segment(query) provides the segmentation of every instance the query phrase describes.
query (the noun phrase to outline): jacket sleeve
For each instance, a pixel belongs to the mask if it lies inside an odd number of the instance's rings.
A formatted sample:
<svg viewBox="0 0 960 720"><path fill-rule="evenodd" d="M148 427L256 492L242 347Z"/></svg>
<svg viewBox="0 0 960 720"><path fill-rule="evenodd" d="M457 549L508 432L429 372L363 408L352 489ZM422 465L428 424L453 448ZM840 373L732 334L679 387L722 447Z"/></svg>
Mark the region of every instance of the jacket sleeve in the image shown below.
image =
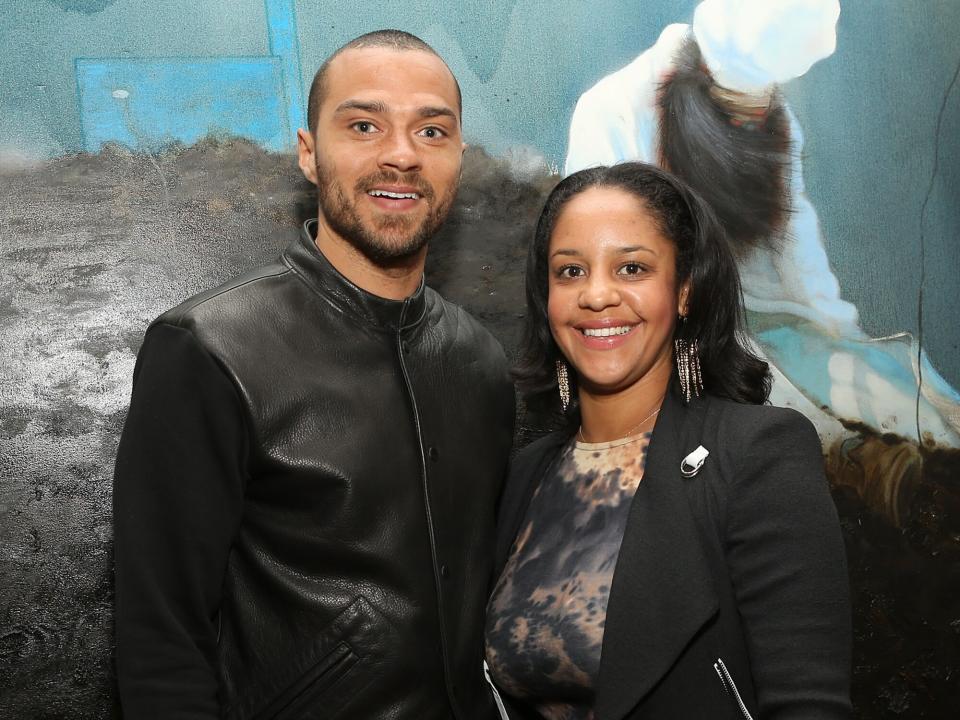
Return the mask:
<svg viewBox="0 0 960 720"><path fill-rule="evenodd" d="M116 668L124 717L130 720L145 718L188 719L220 717L217 674L215 668L218 610L229 548L240 521L245 471L245 437L242 407L234 385L188 330L159 323L148 330L135 369L131 404L120 442L114 478Z"/></svg>
<svg viewBox="0 0 960 720"><path fill-rule="evenodd" d="M751 424L740 452L739 469L730 491L727 533L727 560L743 624L761 720L850 718L851 616L845 553L836 510L828 491L819 439L810 422L796 411L764 407L763 421Z"/></svg>

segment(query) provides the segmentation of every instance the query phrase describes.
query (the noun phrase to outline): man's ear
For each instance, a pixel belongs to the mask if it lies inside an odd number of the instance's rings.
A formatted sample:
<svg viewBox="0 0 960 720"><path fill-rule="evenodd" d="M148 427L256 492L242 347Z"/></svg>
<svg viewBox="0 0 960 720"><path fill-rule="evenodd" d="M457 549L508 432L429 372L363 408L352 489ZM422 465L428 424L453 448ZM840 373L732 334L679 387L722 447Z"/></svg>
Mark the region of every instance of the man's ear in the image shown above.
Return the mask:
<svg viewBox="0 0 960 720"><path fill-rule="evenodd" d="M316 153L315 140L312 134L307 130L301 128L297 130L297 140L298 162L300 168L305 177L314 185L318 183L316 164Z"/></svg>

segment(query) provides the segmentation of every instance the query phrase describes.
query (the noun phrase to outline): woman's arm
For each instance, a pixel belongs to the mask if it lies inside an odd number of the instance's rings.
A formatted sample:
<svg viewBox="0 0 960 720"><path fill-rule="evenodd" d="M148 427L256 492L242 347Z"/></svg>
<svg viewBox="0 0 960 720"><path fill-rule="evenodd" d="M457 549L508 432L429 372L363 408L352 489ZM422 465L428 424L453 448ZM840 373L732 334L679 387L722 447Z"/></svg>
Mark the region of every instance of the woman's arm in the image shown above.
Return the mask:
<svg viewBox="0 0 960 720"><path fill-rule="evenodd" d="M727 561L744 630L761 718L765 720L850 718L851 710L849 693L851 664L851 617L845 553L836 510L830 496L824 471L820 440L809 420L791 409L751 408L760 421L728 422L728 426L746 430L742 444L736 443L739 455L734 461L738 467L730 487L726 541Z"/></svg>

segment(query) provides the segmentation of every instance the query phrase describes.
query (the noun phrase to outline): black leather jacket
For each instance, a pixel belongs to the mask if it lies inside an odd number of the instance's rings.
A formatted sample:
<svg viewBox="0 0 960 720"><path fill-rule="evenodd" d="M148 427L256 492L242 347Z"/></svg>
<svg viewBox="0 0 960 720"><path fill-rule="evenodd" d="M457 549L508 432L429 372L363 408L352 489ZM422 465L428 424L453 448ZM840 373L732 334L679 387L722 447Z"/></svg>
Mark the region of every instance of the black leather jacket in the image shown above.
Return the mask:
<svg viewBox="0 0 960 720"><path fill-rule="evenodd" d="M512 441L513 395L501 346L472 317L425 286L402 302L384 300L358 289L334 270L314 246L310 222L277 262L195 297L160 317L149 329L135 371L133 397L118 456L115 484L117 669L125 717L336 718L489 718L495 713L482 672L483 611L492 565L494 510Z"/></svg>

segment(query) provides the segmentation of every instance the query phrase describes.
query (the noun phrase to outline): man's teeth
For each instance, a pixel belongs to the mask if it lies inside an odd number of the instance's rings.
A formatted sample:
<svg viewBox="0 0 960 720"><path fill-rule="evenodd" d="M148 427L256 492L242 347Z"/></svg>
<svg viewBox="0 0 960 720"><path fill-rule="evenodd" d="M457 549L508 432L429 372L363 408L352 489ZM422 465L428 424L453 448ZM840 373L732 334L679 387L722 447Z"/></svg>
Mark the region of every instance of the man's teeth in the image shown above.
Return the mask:
<svg viewBox="0 0 960 720"><path fill-rule="evenodd" d="M586 328L582 329L583 334L589 337L606 337L626 334L632 330L632 326L622 326L618 327L596 328Z"/></svg>
<svg viewBox="0 0 960 720"><path fill-rule="evenodd" d="M372 190L368 192L368 194L375 197L384 197L394 199L418 199L419 195L416 193L399 193L383 190Z"/></svg>

